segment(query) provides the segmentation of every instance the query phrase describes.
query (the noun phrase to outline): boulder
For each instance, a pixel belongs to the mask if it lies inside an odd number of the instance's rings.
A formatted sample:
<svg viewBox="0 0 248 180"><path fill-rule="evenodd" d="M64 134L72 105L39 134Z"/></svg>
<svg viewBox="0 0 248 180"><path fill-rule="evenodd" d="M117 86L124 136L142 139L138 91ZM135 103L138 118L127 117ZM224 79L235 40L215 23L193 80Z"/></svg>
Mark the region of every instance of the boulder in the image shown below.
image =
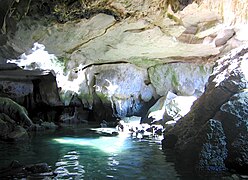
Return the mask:
<svg viewBox="0 0 248 180"><path fill-rule="evenodd" d="M25 166L24 169L30 173L34 174L38 173L42 173L51 172L51 167L46 163L39 163L37 164L33 164Z"/></svg>
<svg viewBox="0 0 248 180"><path fill-rule="evenodd" d="M7 115L13 119L15 120L15 122L25 127L31 127L33 124L32 120L28 117L28 113L26 109L25 108L14 101L8 98L6 98L0 97L0 113L3 113Z"/></svg>
<svg viewBox="0 0 248 180"><path fill-rule="evenodd" d="M9 166L5 168L0 169L0 178L3 179L21 179L25 178L32 179L49 179L53 178L53 173L50 166L46 163L41 163L24 165L19 162L20 161L13 160Z"/></svg>
<svg viewBox="0 0 248 180"><path fill-rule="evenodd" d="M155 88L158 95L163 96L167 95L168 91L170 91L176 94L176 95L187 96L195 95L198 96L202 93L204 92L205 85L208 79L208 78L212 71L212 65L210 64L183 63L182 63L167 63L169 64L157 65L152 67L148 69L150 80L152 84Z"/></svg>
<svg viewBox="0 0 248 180"><path fill-rule="evenodd" d="M0 140L9 141L14 141L27 140L28 138L28 134L26 130L22 126L15 124L17 123L13 120L7 115L3 113L1 113L0 116Z"/></svg>
<svg viewBox="0 0 248 180"><path fill-rule="evenodd" d="M19 126L14 126L14 130L8 134L8 140L16 141L17 140L27 140L28 138L28 134L26 130L27 129L25 129L21 126L17 125Z"/></svg>
<svg viewBox="0 0 248 180"><path fill-rule="evenodd" d="M9 118L6 114L1 113L0 116L0 138L3 139L7 139L8 137L8 135L11 131L13 127L12 126L13 123L14 125L14 121ZM10 120L7 120L8 119ZM12 120L12 123L11 122Z"/></svg>
<svg viewBox="0 0 248 180"><path fill-rule="evenodd" d="M1 140L10 141L15 141L24 140L28 139L28 135L27 130L28 129L32 128L34 125L32 121L28 116L26 109L18 104L12 100L8 98L4 98L0 97L0 138Z"/></svg>
<svg viewBox="0 0 248 180"><path fill-rule="evenodd" d="M193 161L194 167L201 164L201 169L213 171L221 171L225 169L224 167L232 168L239 172L246 173L245 168L247 171L247 140L248 132L247 121L248 111L246 110L247 96L246 90L248 86L248 76L247 72L248 62L247 58L248 52L248 46L243 46L232 51L222 58L217 61L214 67L213 72L209 78L206 89L202 96L194 103L189 113L178 121L176 125L165 133L165 137L163 141L163 145L164 149L174 147L180 156L177 157L185 159L185 161ZM212 148L213 145L207 147L204 142L199 144L194 139L200 135L203 136L207 135L207 139L211 138L211 142L215 143L216 148ZM199 159L192 159L186 152L190 152L190 154L197 154L197 157L208 154L210 156L205 156L203 162ZM215 165L219 164L221 168L209 168L210 162L214 162ZM209 131L211 128L213 132L213 135L209 135ZM209 127L207 131L203 130L202 127ZM200 138L201 142L205 141L204 138ZM219 153L220 158L216 158ZM167 146L167 142L169 142L169 146Z"/></svg>
<svg viewBox="0 0 248 180"><path fill-rule="evenodd" d="M216 114L216 118L218 118L222 122L228 142L227 146L228 148L228 156L225 161L228 167L232 169L238 169L243 172L245 172L248 168L248 141L247 143L248 137L248 110L247 106L248 100L248 91L245 90L244 92L241 92L234 95L230 98L228 102L224 103L221 107L219 112Z"/></svg>
<svg viewBox="0 0 248 180"><path fill-rule="evenodd" d="M172 117L175 121L179 120L180 118L185 116L190 110L190 109L193 104L193 102L198 98L194 96L175 96L174 98L170 100L166 106L166 113L164 113L163 117L163 121L166 122Z"/></svg>
<svg viewBox="0 0 248 180"><path fill-rule="evenodd" d="M214 40L215 44L217 47L220 46L221 46L227 43L227 41L233 37L235 33L236 32L232 29L226 29L222 31L221 31Z"/></svg>
<svg viewBox="0 0 248 180"><path fill-rule="evenodd" d="M148 111L145 118L142 119L142 122L149 123L159 123L164 126L167 121L172 121L172 120L176 122L179 119L184 116L189 112L191 107L193 103L197 98L194 96L178 96L175 94L169 91L167 95L160 98Z"/></svg>

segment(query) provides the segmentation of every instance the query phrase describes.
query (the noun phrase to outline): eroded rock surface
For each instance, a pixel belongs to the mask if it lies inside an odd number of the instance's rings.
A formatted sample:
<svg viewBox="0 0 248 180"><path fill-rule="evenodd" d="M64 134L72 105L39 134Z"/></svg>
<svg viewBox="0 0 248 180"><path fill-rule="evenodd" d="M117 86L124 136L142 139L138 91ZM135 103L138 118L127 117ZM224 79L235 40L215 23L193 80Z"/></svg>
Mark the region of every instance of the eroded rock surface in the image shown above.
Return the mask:
<svg viewBox="0 0 248 180"><path fill-rule="evenodd" d="M247 169L247 143L245 139L248 133L247 129L247 111L244 104L247 102L247 95L246 91L248 84L247 67L248 63L247 56L248 48L245 46L234 50L221 59L217 61L212 74L209 79L208 84L204 93L194 104L190 112L178 122L173 129L165 133L165 138L163 142L165 149L169 141L168 147L172 145L171 141L174 141L174 148L186 159L192 160L189 154L196 154L194 160L194 164L196 168L202 168L203 164L205 169L214 169L218 171L227 167L232 168L240 172L245 173L245 169ZM211 138L214 143L215 148L213 149L209 148L204 150L206 138L198 137L204 132L203 127L208 126L207 124L212 126L211 130L213 134L211 136L205 133L206 137ZM202 161L198 158L203 158L208 159L208 163L202 164ZM221 159L217 160L215 155L217 152L221 153ZM202 149L200 154L199 149ZM212 156L207 156L211 154Z"/></svg>

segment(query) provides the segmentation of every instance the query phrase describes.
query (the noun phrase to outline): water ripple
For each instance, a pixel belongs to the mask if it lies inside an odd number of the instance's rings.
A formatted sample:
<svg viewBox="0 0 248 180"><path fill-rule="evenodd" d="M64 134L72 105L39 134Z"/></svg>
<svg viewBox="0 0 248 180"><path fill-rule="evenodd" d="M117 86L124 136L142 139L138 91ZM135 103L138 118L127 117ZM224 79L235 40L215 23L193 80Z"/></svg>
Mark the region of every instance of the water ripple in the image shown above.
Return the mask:
<svg viewBox="0 0 248 180"><path fill-rule="evenodd" d="M85 171L83 165L80 165L79 160L79 152L75 151L70 151L60 159L55 165L57 167L54 172L56 175L54 179L56 180L63 179L83 179Z"/></svg>

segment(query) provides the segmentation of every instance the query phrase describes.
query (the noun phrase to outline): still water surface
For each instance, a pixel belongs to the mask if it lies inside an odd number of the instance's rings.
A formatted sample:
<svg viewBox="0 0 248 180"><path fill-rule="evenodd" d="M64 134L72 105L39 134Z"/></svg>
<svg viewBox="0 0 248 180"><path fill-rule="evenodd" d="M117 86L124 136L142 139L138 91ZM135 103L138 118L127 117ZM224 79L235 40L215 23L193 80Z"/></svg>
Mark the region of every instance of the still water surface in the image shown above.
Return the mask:
<svg viewBox="0 0 248 180"><path fill-rule="evenodd" d="M57 176L53 179L94 179L98 180L107 179L135 179L139 180L148 179L164 179L168 180L183 179L206 179L202 177L198 177L193 174L182 175L181 173L176 171L173 159L170 155L164 153L161 149L161 141L157 139L140 139L126 135L112 136L112 137L100 135L94 131L87 129L76 129L72 130L60 131L53 133L44 135L40 134L32 136L30 143L19 143L18 145L8 144L0 144L0 163L2 167L6 167L12 160L17 160L24 164L28 164L44 162L48 163L57 174Z"/></svg>

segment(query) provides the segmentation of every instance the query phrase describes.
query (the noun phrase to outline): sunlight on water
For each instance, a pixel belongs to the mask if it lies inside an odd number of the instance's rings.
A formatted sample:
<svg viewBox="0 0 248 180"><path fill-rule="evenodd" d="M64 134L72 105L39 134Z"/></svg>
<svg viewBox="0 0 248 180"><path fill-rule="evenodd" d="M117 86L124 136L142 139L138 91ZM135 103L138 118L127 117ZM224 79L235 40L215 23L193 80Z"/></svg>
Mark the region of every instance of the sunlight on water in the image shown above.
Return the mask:
<svg viewBox="0 0 248 180"><path fill-rule="evenodd" d="M128 146L127 141L125 144L125 136L119 136L115 137L109 137L91 138L83 138L65 137L58 138L52 139L55 141L59 143L66 144L72 144L82 146L90 146L98 149L106 153L113 153L120 152L128 148Z"/></svg>

